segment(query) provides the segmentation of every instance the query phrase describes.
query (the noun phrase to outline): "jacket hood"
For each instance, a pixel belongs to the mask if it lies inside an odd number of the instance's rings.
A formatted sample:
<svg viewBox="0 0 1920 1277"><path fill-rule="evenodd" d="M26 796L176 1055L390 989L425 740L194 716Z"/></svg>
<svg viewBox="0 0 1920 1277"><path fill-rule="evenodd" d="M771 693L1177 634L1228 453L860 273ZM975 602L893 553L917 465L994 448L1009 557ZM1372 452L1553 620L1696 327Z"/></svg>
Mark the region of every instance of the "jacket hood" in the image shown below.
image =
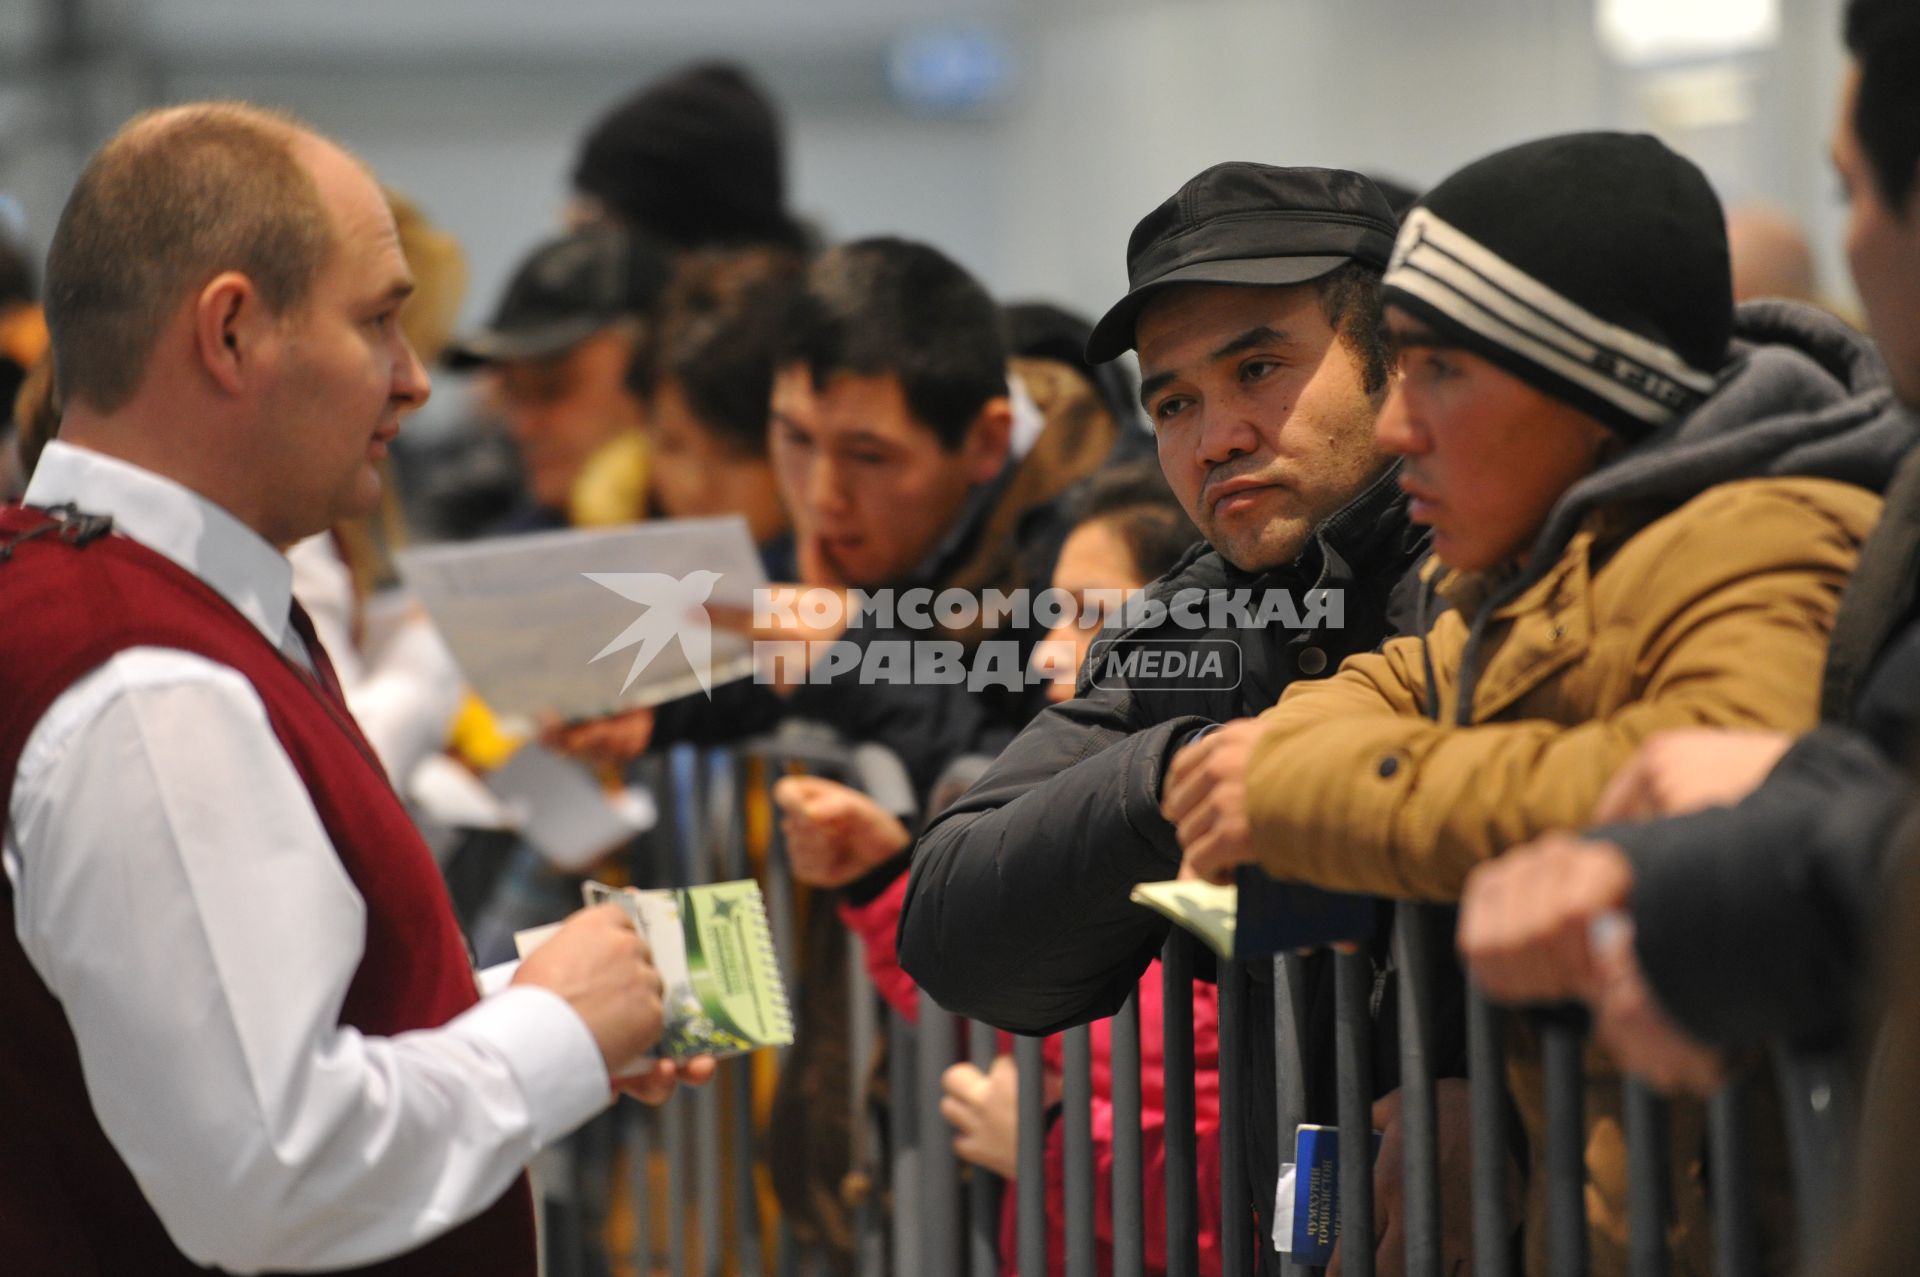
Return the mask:
<svg viewBox="0 0 1920 1277"><path fill-rule="evenodd" d="M1785 300L1745 303L1736 310L1733 345L1714 392L1699 408L1570 487L1551 511L1528 557L1528 568L1507 577L1495 593L1501 599L1513 597L1554 564L1577 530L1598 510L1615 507L1668 511L1715 485L1748 478L1822 477L1882 492L1902 456L1920 439L1920 425L1892 397L1886 370L1872 342L1835 317L1810 306Z"/></svg>

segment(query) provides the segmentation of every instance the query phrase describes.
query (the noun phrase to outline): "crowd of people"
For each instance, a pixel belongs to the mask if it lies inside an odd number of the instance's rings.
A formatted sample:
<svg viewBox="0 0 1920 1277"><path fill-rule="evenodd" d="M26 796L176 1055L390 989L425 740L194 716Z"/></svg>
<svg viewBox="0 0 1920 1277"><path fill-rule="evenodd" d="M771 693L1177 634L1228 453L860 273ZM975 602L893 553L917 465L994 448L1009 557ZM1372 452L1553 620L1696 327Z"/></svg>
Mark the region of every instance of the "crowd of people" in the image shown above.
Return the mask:
<svg viewBox="0 0 1920 1277"><path fill-rule="evenodd" d="M32 1274L312 1271L529 1275L539 1268L527 1164L629 1096L656 1105L716 1065L659 1060L663 989L646 942L619 907L578 908L582 879L634 877L630 847L560 864L534 839L463 830L443 799L524 749L546 749L616 788L665 747L824 732L865 761L843 775L781 775L769 795L792 877L812 892L799 945L798 1023L766 1131L772 1182L792 1234L846 1266L871 1176L847 1082L851 945L882 1001L910 1023L926 1000L1003 1030L998 1059L948 1068L940 1111L966 1164L1016 1179L1019 1081L1009 1038L1092 1023L1095 1168L1114 1173L1113 1013L1140 1007L1147 1269L1165 1271L1168 1103L1163 952L1192 948L1193 1141L1210 1166L1234 1121L1252 1208L1236 1219L1211 1175L1197 1186L1201 1271L1219 1274L1236 1232L1273 1273L1275 1192L1284 1174L1272 961L1238 960L1252 991L1228 1062L1212 955L1130 897L1142 882L1276 880L1365 897L1374 1123L1399 1146L1402 999L1428 1004L1446 1274L1471 1265L1467 1012L1472 988L1509 1007L1580 1003L1591 1015L1581 1142L1594 1273L1628 1270L1623 1076L1669 1095L1670 1271L1715 1272L1705 1100L1783 1043L1841 1054L1864 1089L1849 1223L1819 1272L1902 1273L1915 1224L1899 1187L1920 1143L1913 775L1920 641L1920 15L1901 0L1851 0L1832 162L1846 190L1860 326L1815 305L1806 244L1771 210L1726 210L1701 169L1653 137L1599 131L1537 138L1474 160L1419 194L1350 170L1223 162L1182 183L1113 250L1129 286L1097 320L990 291L936 246L889 235L836 244L789 209L779 113L745 72L701 63L640 87L583 134L565 224L535 241L476 330L456 331L467 279L459 244L348 150L286 114L232 102L164 107L129 120L86 164L38 272L0 243L0 386L14 414L0 523L0 893L0 1090L0 1252ZM832 654L659 704L512 733L473 692L425 613L392 605L396 550L410 538L481 538L740 515L776 598L840 601L712 617L754 641ZM1521 1015L1506 1044L1517 1258L1549 1272L1541 1042ZM1304 1120L1337 1121L1334 953L1301 955ZM478 421L451 441L409 447L401 425L431 394L430 367L468 378ZM1393 901L1449 906L1416 985L1394 960ZM1378 1271L1405 1266L1398 1165L1376 1165ZM1064 1268L1063 1134L1047 1130L1048 1271ZM964 678L871 678L891 652L965 652ZM1784 1133L1761 1121L1746 1174L1786 1191ZM1761 1268L1793 1270L1790 1211L1766 1210ZM589 1234L618 1209L610 1193L570 1204ZM515 933L564 919L549 943L515 963ZM1098 1192L1097 1266L1110 1268L1116 1221ZM919 614L860 605L919 593L943 603ZM1056 609L944 605L1046 594ZM1017 1271L1012 1193L1002 1223L1003 1271ZM1221 1068L1237 1069L1241 1112L1222 1113Z"/></svg>

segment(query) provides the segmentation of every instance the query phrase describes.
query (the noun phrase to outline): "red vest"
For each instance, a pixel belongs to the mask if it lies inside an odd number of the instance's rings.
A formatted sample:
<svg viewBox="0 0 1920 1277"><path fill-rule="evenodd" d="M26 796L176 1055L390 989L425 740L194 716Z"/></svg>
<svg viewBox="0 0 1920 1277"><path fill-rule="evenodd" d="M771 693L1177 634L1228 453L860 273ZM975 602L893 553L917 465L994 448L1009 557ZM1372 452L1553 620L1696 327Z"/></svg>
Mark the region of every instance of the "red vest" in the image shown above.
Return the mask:
<svg viewBox="0 0 1920 1277"><path fill-rule="evenodd" d="M162 556L122 536L104 536L86 543L58 532L19 539L50 520L39 511L0 507L0 830L5 828L19 755L33 727L62 692L123 649L158 646L193 653L240 672L259 695L280 744L295 765L346 871L366 904L365 947L341 1011L340 1023L379 1037L443 1024L478 1001L469 960L438 870L377 760L346 710L209 586ZM80 1277L154 1276L203 1271L180 1254L101 1130L87 1096L74 1040L59 1003L42 983L17 942L7 880L0 874L0 897L9 915L0 928L0 1264L9 1272ZM379 1274L534 1277L536 1262L531 1198L524 1175L480 1215L415 1251L362 1270ZM129 963L165 963L166 954L128 954ZM59 855L59 847L33 847L24 856Z"/></svg>

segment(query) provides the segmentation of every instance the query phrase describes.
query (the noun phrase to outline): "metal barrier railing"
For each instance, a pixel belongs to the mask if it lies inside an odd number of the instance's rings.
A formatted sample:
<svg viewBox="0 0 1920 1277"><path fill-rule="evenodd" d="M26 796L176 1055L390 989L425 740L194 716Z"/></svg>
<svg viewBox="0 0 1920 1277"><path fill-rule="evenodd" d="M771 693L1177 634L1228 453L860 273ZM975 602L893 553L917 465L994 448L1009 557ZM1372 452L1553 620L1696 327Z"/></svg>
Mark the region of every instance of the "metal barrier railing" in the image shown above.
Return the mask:
<svg viewBox="0 0 1920 1277"><path fill-rule="evenodd" d="M1001 1036L922 1000L915 1020L881 1004L856 943L848 947L850 1103L856 1161L882 1181L853 1194L851 1253L806 1248L763 1205L761 1153L770 1070L748 1058L724 1062L715 1083L653 1110L621 1105L615 1127L589 1127L570 1143L576 1202L611 1190L583 1180L623 1161L626 1190L615 1209L630 1221L617 1247L562 1222L547 1229L548 1274L923 1274L939 1277L1050 1273L1044 1042L1016 1035L1011 1044L1019 1075L1017 1183L959 1164L940 1107L943 1071L964 1058L986 1071L1000 1049ZM1193 947L1176 934L1162 952L1164 1271L1171 1277L1200 1274L1201 1176L1219 1176L1218 1270L1230 1276L1256 1271L1257 1236L1248 1165L1247 1087L1270 1084L1242 1071L1252 1020L1248 966L1219 964L1220 1163L1197 1164ZM1142 1122L1141 1015L1136 995L1111 1022L1106 1072L1112 1117L1111 1174L1096 1175L1092 1034L1085 1025L1061 1035L1062 1266L1068 1277L1139 1277L1149 1271ZM790 989L799 972L797 904L775 822L762 847L749 846L747 806L794 765L831 773L842 760L831 753L697 751L677 746L651 778L664 794L663 864L652 868L683 883L754 874L761 878ZM1434 1051L1435 929L1448 921L1429 905L1396 908L1391 949L1397 975L1403 1229L1407 1277L1441 1277L1444 1229ZM1471 1161L1469 1191L1475 1277L1510 1277L1516 1254L1506 1043L1510 1016L1469 989L1465 1013ZM1589 1271L1585 1027L1574 1015L1530 1014L1544 1078L1546 1147L1535 1161L1548 1197L1547 1252L1553 1277L1581 1277ZM1853 1095L1837 1060L1776 1054L1801 1255L1833 1235ZM1628 1168L1627 1270L1635 1277L1667 1274L1674 1193L1669 1104L1629 1080L1622 1097ZM1706 1129L1715 1272L1746 1277L1762 1264L1745 1085L1736 1080L1708 1105ZM1372 1147L1375 967L1366 952L1332 954L1337 1122L1343 1150ZM1306 1111L1305 961L1290 954L1271 961L1278 1145L1286 1151ZM1374 1173L1368 1158L1342 1156L1337 1193L1344 1237L1375 1237ZM868 1125L869 1066L885 1050L890 1101L883 1121ZM1006 1191L1017 1201L1014 1255L1001 1255L1001 1208ZM1372 1247L1342 1248L1347 1277L1374 1274ZM1096 1224L1111 1222L1104 1266Z"/></svg>

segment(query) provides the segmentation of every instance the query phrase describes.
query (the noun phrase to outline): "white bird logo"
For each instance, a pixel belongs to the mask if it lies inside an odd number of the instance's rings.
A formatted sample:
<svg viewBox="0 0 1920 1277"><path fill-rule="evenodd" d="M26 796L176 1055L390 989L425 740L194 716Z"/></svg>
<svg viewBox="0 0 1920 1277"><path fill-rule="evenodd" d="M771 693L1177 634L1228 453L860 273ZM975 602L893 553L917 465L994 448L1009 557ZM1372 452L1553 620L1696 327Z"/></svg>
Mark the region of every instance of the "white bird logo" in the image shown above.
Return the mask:
<svg viewBox="0 0 1920 1277"><path fill-rule="evenodd" d="M681 578L662 573L582 573L586 578L646 608L643 613L590 660L595 662L626 647L640 645L621 689L624 693L653 659L678 635L687 660L704 693L711 699L711 626L704 605L722 574L701 569Z"/></svg>

